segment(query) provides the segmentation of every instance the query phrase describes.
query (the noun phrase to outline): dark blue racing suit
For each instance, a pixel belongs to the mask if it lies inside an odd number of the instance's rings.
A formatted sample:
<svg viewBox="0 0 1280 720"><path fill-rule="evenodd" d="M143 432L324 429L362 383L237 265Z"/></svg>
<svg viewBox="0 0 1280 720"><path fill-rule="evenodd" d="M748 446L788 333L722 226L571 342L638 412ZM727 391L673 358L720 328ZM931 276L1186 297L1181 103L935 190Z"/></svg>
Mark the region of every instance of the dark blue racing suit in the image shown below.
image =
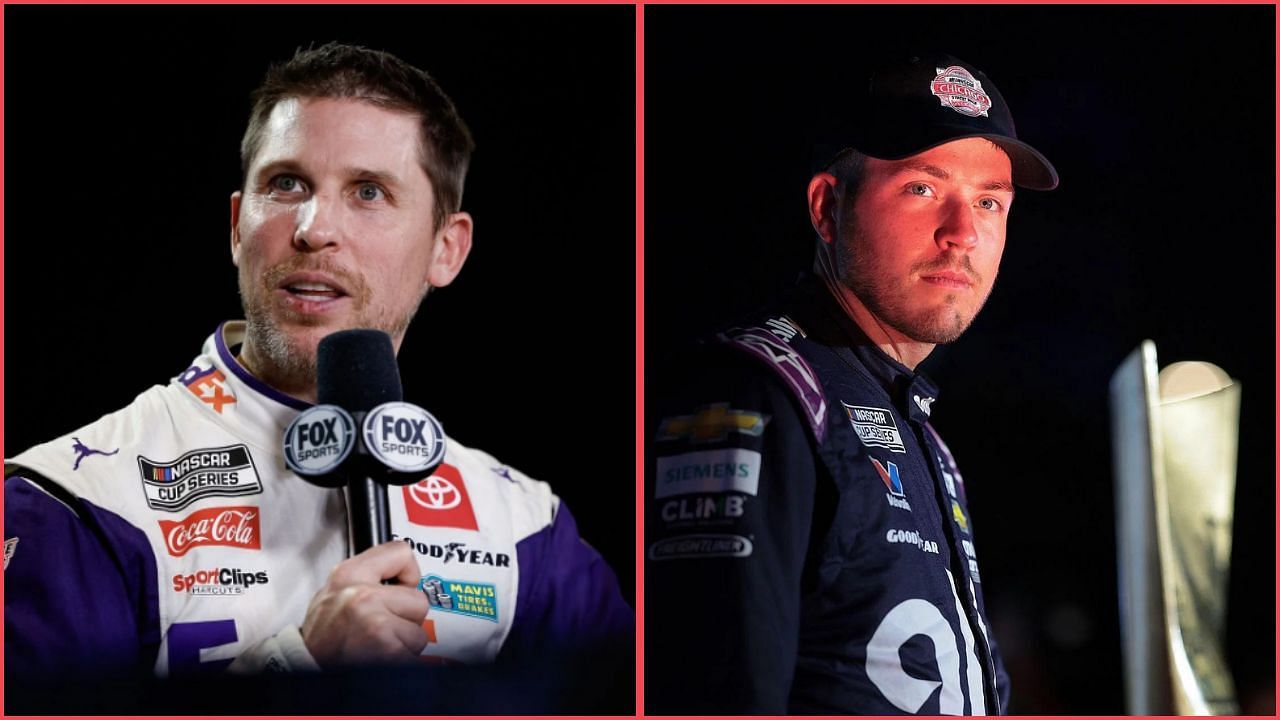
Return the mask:
<svg viewBox="0 0 1280 720"><path fill-rule="evenodd" d="M929 379L892 360L871 343L816 280L810 280L787 297L780 310L721 333L682 360L681 380L653 391L658 398L649 417L653 443L646 474L646 712L652 714L1000 714L1007 708L1010 687L986 618L964 485L950 452L927 420L937 391Z"/></svg>

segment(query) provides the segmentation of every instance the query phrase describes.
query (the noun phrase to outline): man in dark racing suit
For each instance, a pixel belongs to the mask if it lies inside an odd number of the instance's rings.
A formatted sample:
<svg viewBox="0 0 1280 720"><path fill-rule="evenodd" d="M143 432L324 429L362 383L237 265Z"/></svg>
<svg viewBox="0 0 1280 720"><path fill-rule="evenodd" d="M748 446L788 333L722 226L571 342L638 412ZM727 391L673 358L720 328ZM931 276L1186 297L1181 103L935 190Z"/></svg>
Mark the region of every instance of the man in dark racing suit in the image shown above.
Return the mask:
<svg viewBox="0 0 1280 720"><path fill-rule="evenodd" d="M1009 111L992 82L972 66L949 56L922 56L887 64L873 73L860 106L867 112L841 152L808 186L809 211L817 236L816 273L791 291L773 311L725 329L682 358L681 380L656 391L646 488L647 714L1001 714L1008 708L1009 684L986 615L964 481L948 448L928 421L938 390L916 367L938 343L956 340L986 301L998 268L1014 184L1038 190L1056 187L1057 173L1039 153L1017 140Z"/></svg>

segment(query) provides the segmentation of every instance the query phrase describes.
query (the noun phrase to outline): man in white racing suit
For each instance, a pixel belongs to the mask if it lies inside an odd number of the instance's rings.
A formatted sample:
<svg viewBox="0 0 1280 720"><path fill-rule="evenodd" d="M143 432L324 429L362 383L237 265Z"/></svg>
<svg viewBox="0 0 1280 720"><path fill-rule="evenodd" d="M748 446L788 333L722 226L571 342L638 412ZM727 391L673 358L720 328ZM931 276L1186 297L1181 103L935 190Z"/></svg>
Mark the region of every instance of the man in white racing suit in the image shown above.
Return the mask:
<svg viewBox="0 0 1280 720"><path fill-rule="evenodd" d="M398 350L411 318L428 290L451 283L470 251L472 219L458 209L472 141L453 104L427 74L386 53L334 44L302 52L269 72L259 90L242 146L244 185L231 197L231 245L247 321L222 324L187 371L92 424L5 461L5 659L10 676L38 681L67 675L124 676L140 670L171 677L208 670L293 671L404 663L483 663L611 652L634 642L634 617L605 561L578 536L573 517L548 487L486 454L449 439L443 464L416 484L389 489L393 541L348 558L344 495L306 482L286 468L281 441L286 425L316 400L316 349L321 337L354 326L385 330Z"/></svg>

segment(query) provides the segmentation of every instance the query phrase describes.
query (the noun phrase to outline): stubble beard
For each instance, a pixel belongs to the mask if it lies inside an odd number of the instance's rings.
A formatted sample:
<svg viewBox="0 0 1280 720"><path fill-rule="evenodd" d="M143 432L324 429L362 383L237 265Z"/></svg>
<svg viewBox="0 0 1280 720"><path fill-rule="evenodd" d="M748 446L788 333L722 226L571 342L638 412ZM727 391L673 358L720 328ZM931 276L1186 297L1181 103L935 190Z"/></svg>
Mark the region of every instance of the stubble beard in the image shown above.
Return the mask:
<svg viewBox="0 0 1280 720"><path fill-rule="evenodd" d="M993 283L986 284L983 295L971 313L962 305L959 291L947 294L940 305L913 305L910 301L911 288L897 283L896 270L886 267L875 254L855 218L851 216L842 231L842 242L837 244L840 280L878 319L912 340L934 344L950 343L958 339L970 325L989 297ZM905 281L917 274L940 270L961 268L981 287L982 279L973 269L967 253L945 253L936 259L917 263L908 270Z"/></svg>
<svg viewBox="0 0 1280 720"><path fill-rule="evenodd" d="M372 308L370 287L360 276L327 263L310 261L304 256L295 257L269 269L255 280L241 271L238 278L239 291L246 320L246 347L252 348L252 365L249 369L260 379L277 390L296 395L315 389L317 378L317 344L302 340L283 326L287 324L294 327L318 327L330 321L297 314L274 303L274 291L286 275L302 270L321 271L334 276L348 292L355 311L339 326L332 327L326 334L346 329L367 328L382 330L395 340L403 336L416 313L425 294L405 312L397 313L391 308Z"/></svg>

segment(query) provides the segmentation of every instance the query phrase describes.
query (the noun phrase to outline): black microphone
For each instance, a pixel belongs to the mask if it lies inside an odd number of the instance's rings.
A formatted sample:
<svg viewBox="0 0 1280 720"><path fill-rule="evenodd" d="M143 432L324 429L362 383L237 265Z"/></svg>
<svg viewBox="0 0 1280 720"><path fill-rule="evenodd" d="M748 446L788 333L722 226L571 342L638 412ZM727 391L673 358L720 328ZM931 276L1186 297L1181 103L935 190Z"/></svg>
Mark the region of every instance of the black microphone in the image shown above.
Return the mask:
<svg viewBox="0 0 1280 720"><path fill-rule="evenodd" d="M286 465L306 481L323 487L344 488L348 507L348 540L352 556L391 539L386 484L409 485L431 475L444 459L447 445L442 427L430 413L401 399L403 394L391 337L379 330L357 329L336 332L320 340L317 352L317 404L299 414L284 432L283 447Z"/></svg>
<svg viewBox="0 0 1280 720"><path fill-rule="evenodd" d="M332 333L319 342L317 360L317 405L335 405L351 414L356 427L360 427L369 411L387 402L402 401L403 393L395 352L389 335L382 331L367 329L353 329ZM359 453L338 472L346 489L349 547L352 555L391 540L390 522L386 484L378 480L385 472L365 454Z"/></svg>

